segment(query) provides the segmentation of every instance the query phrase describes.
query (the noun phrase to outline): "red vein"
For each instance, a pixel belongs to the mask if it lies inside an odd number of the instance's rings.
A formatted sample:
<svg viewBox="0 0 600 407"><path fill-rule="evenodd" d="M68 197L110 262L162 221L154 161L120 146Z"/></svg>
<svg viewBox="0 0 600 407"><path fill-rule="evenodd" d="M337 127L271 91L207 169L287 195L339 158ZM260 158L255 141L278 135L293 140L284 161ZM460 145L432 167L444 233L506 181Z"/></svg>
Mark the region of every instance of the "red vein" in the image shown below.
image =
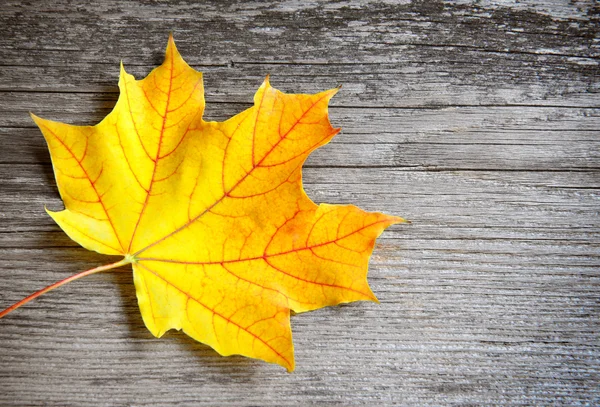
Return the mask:
<svg viewBox="0 0 600 407"><path fill-rule="evenodd" d="M197 188L200 177L199 175L196 175L195 183L193 188L189 196L189 198L187 212L188 221L191 221L192 217L191 218L192 199L193 195L194 195Z"/></svg>
<svg viewBox="0 0 600 407"><path fill-rule="evenodd" d="M152 301L150 300L148 302L148 303L153 320L156 321L157 318L156 318ZM149 299L150 299L151 294L150 295L150 291L148 287L148 283L147 279L143 279L144 287Z"/></svg>
<svg viewBox="0 0 600 407"><path fill-rule="evenodd" d="M255 169L256 166L255 161L255 144L256 132L258 125L258 120L260 115L260 111L267 91L267 87L265 85L265 90L264 90L262 95L261 100L257 108L257 111L255 120L255 124L253 129L252 142L251 155L252 153L252 165Z"/></svg>
<svg viewBox="0 0 600 407"><path fill-rule="evenodd" d="M235 196L230 193L229 193L228 197L234 199L244 199L251 198L263 195L265 195L276 190L286 183L291 183L290 179L294 176L297 175L296 173L298 169L301 165L298 165L290 174L288 177L272 188L268 190L262 191L255 194L240 196Z"/></svg>
<svg viewBox="0 0 600 407"><path fill-rule="evenodd" d="M120 250L99 240L95 237L86 233L82 232L81 230L69 223L63 220L60 221L78 232L89 239L101 244L106 247L111 249L117 252L123 251L122 247ZM88 215L82 213L78 211L81 215L89 217L94 218Z"/></svg>
<svg viewBox="0 0 600 407"><path fill-rule="evenodd" d="M82 179L88 179L84 176L79 177L77 176L73 176L69 174L64 172L57 166L55 166L54 169L62 175L68 178L81 180Z"/></svg>
<svg viewBox="0 0 600 407"><path fill-rule="evenodd" d="M165 158L169 156L177 150L183 142L186 137L189 133L190 131L197 130L197 128L193 128L191 127L192 125L195 121L198 116L202 114L202 113L201 109L192 119L188 125L188 126L177 144L171 151L163 155L158 157L157 160L160 160ZM177 124L185 119L186 115ZM167 126L170 127L172 126Z"/></svg>
<svg viewBox="0 0 600 407"><path fill-rule="evenodd" d="M100 203L99 198L93 201L81 199L76 197L70 193L66 188L64 191L72 200L86 204L95 204Z"/></svg>
<svg viewBox="0 0 600 407"><path fill-rule="evenodd" d="M176 174L181 166L183 164L184 160L181 160L177 165L173 171L169 174L160 178L155 179L154 182L157 183L164 181L170 178ZM155 194L152 196L161 195L159 194Z"/></svg>
<svg viewBox="0 0 600 407"><path fill-rule="evenodd" d="M151 156L147 150L141 138L140 134L133 116L133 112L131 106L127 84L125 81L125 93L128 105L128 110L131 120L135 132L139 142L143 150L149 159L152 160Z"/></svg>
<svg viewBox="0 0 600 407"><path fill-rule="evenodd" d="M323 138L316 143L311 146L307 149L296 155L288 159L273 164L265 165L261 165L262 168L271 168L279 166L286 164L303 156L311 152L320 145L326 140L338 134L341 129L334 129L334 131Z"/></svg>
<svg viewBox="0 0 600 407"><path fill-rule="evenodd" d="M217 261L198 262L167 259L155 258L138 258L138 261L149 261L187 265L220 265L224 267L224 264L246 262L259 260L263 260L275 269L281 271L269 263L267 259L299 252L309 250L312 252L313 249L331 244L334 244L366 229L375 225L387 222L387 220L381 220L364 226L336 239L308 246L302 248L298 248L283 252L269 254L265 253L261 256L252 257L241 259L236 259ZM282 271L282 273L298 279L302 281L306 281L318 285L328 285L312 281L304 280L296 276L290 275ZM333 262L337 262L337 261L330 259L326 259ZM343 248L352 251L351 249Z"/></svg>
<svg viewBox="0 0 600 407"><path fill-rule="evenodd" d="M165 114L174 112L183 107L192 97L198 86L198 85L202 83L202 78L200 78L196 83L187 98L178 106L172 109L170 109L166 110ZM170 90L169 94L171 92L171 88Z"/></svg>
<svg viewBox="0 0 600 407"><path fill-rule="evenodd" d="M165 106L165 113L161 117L163 118L158 143L156 155L154 159L154 166L149 186L144 203L140 212L140 216L139 216L133 231L128 249L130 253L139 226L148 205L149 199L152 194L151 193L154 184L163 140L167 118L167 114L169 107L173 77L173 48L170 46L170 60L169 81L169 85L167 94L167 98Z"/></svg>
<svg viewBox="0 0 600 407"><path fill-rule="evenodd" d="M308 247L309 241L316 226L321 220L324 217L328 214L328 212L324 212L324 213L320 215L318 219L314 222L308 234L304 244Z"/></svg>
<svg viewBox="0 0 600 407"><path fill-rule="evenodd" d="M40 123L40 126L43 127L58 140L61 145L70 153L73 158L79 165L79 166L84 173L91 186L98 197L101 205L105 213L117 240L121 248L121 252L123 252L123 245L118 234L110 216L106 207L102 199L102 195L98 191L94 183L99 179L97 178L93 183L88 173L81 162L77 159L74 153L52 130L45 126Z"/></svg>
<svg viewBox="0 0 600 407"><path fill-rule="evenodd" d="M251 110L250 108L245 112L240 113L242 114L246 113L246 115L242 118L233 131L229 137L221 130L220 130L223 135L228 138L228 140L224 150L223 159L221 178L223 192L225 193L226 188L225 183L225 178L227 158L228 151L231 141L241 126L246 120L250 114Z"/></svg>
<svg viewBox="0 0 600 407"><path fill-rule="evenodd" d="M137 257L141 253L169 238L186 228L213 208L221 202L251 174L255 170L260 167L265 160L295 127L309 111L327 96L326 94L313 103L297 120L295 124L291 126L283 137L269 149L259 162L254 165L252 169L241 178L221 197L195 217L173 231L138 251L133 255Z"/></svg>
<svg viewBox="0 0 600 407"><path fill-rule="evenodd" d="M332 284L314 281L306 279L290 274L270 263L267 259L263 259L268 266L281 273L285 275L300 281L319 286L323 287L327 287L343 289L345 290L354 292L366 296L370 296L362 292L345 286L341 286L336 284Z"/></svg>
<svg viewBox="0 0 600 407"><path fill-rule="evenodd" d="M121 140L121 136L117 124L115 124L115 130L117 134L117 137L119 141L119 144L123 152L124 157L127 164L136 181L138 184L144 191L149 192L143 185L136 174L130 162L124 147Z"/></svg>
<svg viewBox="0 0 600 407"><path fill-rule="evenodd" d="M177 126L187 118L192 113L188 113L181 116L181 117L178 121L173 123L168 126L164 127L167 129L169 129ZM188 130L190 127L192 122L191 121L189 125L188 123ZM161 158L163 157L158 157Z"/></svg>
<svg viewBox="0 0 600 407"><path fill-rule="evenodd" d="M141 267L177 290L188 298L191 299L199 305L209 311L215 316L215 315L221 318L228 323L230 323L240 329L246 332L254 338L261 342L280 358L285 361L287 365L291 365L290 361L284 356L270 345L267 341L264 340L259 336L250 331L245 327L235 322L229 318L218 312L215 309L208 306L203 303L198 299L188 293L173 283L162 276L157 272L138 262L137 264Z"/></svg>
<svg viewBox="0 0 600 407"><path fill-rule="evenodd" d="M221 265L224 270L239 280L243 281L258 287L265 290L272 291L281 295L287 299L289 304L290 300L300 304L305 304L314 305L317 303L311 302L305 302L291 297L285 293L277 289L265 286L248 279L244 278L237 274L233 272L225 266L224 262L222 262Z"/></svg>
<svg viewBox="0 0 600 407"><path fill-rule="evenodd" d="M159 91L163 94L167 94L166 92L161 89L158 85L157 81L156 80L156 76L158 75L152 75L153 80L154 84L154 88Z"/></svg>
<svg viewBox="0 0 600 407"><path fill-rule="evenodd" d="M79 210L74 209L70 209L71 212L76 213L94 220L98 221L102 221L106 222L108 220L105 218L100 218L90 215Z"/></svg>
<svg viewBox="0 0 600 407"><path fill-rule="evenodd" d="M145 98L150 106L155 112L158 116L163 118L163 122L165 118L167 112L166 112L163 114L161 114L158 110L153 104L150 98L146 92L146 91L142 86L142 92ZM170 96L170 86L169 88L169 93L167 93L167 103L168 105L168 100ZM170 77L170 80L172 80L172 77Z"/></svg>
<svg viewBox="0 0 600 407"><path fill-rule="evenodd" d="M330 258L325 257L318 254L312 249L310 249L312 255L322 260L331 262L349 267L357 268L361 268L360 267L354 264ZM342 248L337 242L333 242L333 244L335 244ZM349 251L353 251L355 250L351 250Z"/></svg>

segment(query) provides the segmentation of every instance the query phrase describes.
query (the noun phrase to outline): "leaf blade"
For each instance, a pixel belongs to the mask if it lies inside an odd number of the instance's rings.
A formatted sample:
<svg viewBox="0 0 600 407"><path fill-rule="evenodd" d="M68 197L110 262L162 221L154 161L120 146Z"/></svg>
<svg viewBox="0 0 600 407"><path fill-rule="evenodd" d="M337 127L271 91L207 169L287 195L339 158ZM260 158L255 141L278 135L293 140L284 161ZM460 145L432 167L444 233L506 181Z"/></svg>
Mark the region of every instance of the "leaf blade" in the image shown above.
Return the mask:
<svg viewBox="0 0 600 407"><path fill-rule="evenodd" d="M97 126L73 126L33 117L47 140L65 211L48 212L71 238L86 248L107 254L120 254L133 264L134 281L142 318L152 334L158 337L175 328L210 346L223 355L238 354L280 364L290 371L295 367L289 311L303 312L341 303L363 300L378 302L367 282L368 264L376 239L386 227L405 220L379 213L368 213L352 205L316 205L303 190L301 167L310 153L331 140L339 131L329 122L328 105L338 88L314 94L286 94L271 87L268 77L254 95L254 106L223 122L205 122L202 74L186 64L170 36L164 62L141 81L121 70L119 84L121 93L113 111Z"/></svg>

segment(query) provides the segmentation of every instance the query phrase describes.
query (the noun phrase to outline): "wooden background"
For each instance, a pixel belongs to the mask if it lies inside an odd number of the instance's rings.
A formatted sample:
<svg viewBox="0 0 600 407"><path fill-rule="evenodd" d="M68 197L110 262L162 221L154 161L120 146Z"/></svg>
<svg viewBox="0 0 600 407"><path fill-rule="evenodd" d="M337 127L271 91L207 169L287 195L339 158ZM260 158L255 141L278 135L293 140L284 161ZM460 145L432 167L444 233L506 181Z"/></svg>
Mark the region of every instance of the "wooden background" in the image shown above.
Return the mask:
<svg viewBox="0 0 600 407"><path fill-rule="evenodd" d="M75 124L96 124L116 102L119 61L140 79L162 61L169 31L173 31L181 53L192 66L205 72L207 119L222 120L250 106L254 92L268 72L275 87L290 92L313 92L344 85L332 102L331 121L345 130L331 143L312 155L304 169L306 190L316 202L349 203L409 218L413 225L394 225L380 237L371 261L369 280L381 304L361 303L325 309L292 317L297 369L290 375L280 367L240 357L226 358L174 331L158 341L145 329L139 313L130 271L93 275L48 294L0 320L0 405L79 405L83 406L212 405L582 405L600 405L600 32L599 7L595 1L375 1L192 2L188 1L46 1L0 0L0 309L40 288L72 274L113 260L77 247L47 216L42 208L61 209L45 142L27 112Z"/></svg>

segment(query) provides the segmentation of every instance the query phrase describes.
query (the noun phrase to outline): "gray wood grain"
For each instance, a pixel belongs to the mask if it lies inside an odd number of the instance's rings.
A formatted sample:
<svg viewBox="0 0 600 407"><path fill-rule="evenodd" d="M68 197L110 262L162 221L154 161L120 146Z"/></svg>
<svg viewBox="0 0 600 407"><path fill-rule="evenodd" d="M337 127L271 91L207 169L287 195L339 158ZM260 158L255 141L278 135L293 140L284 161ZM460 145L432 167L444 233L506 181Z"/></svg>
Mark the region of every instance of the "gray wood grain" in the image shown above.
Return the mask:
<svg viewBox="0 0 600 407"><path fill-rule="evenodd" d="M345 129L333 142L313 154L304 167L306 192L317 202L348 203L409 218L413 224L392 226L379 239L371 261L369 280L381 304L356 303L292 317L297 367L295 372L236 356L227 358L175 331L155 340L141 321L130 273L126 270L90 276L47 294L0 321L0 405L146 406L157 405L600 405L600 43L599 6L593 1L328 1L239 2L61 1L2 1L0 12L0 309L40 288L75 273L112 260L76 246L47 216L42 208L61 209L46 148L28 113L76 124L94 124L111 110L116 100L119 62L139 78L161 63L168 32L173 30L180 52L191 65L204 72L208 119L222 120L249 106L254 92L268 73L274 86L289 92L314 92L343 84L330 109L332 123Z"/></svg>

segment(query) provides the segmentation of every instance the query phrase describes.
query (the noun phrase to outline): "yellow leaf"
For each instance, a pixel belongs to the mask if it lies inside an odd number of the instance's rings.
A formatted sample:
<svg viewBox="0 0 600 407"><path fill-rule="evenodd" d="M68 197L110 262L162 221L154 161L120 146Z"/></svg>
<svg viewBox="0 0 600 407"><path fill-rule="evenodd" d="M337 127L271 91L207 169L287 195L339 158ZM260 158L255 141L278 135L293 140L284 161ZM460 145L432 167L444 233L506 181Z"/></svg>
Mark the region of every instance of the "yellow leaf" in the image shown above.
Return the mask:
<svg viewBox="0 0 600 407"><path fill-rule="evenodd" d="M207 122L202 119L204 104L202 74L189 67L179 54L171 36L167 47L165 62L139 82L121 68L119 84L120 96L114 110L97 126L74 126L33 117L49 145L58 186L66 210L48 213L72 239L91 251L126 257L117 264L132 263L138 303L146 326L158 338L171 329L179 329L223 355L239 354L282 365L289 370L295 369L289 311L302 312L346 302L376 299L366 280L368 262L376 238L386 227L403 219L378 213L368 213L352 205L315 205L303 191L301 167L310 152L330 141L339 131L331 126L328 117L328 102L338 89L312 95L285 94L271 87L267 78L254 96L254 106L224 122Z"/></svg>

